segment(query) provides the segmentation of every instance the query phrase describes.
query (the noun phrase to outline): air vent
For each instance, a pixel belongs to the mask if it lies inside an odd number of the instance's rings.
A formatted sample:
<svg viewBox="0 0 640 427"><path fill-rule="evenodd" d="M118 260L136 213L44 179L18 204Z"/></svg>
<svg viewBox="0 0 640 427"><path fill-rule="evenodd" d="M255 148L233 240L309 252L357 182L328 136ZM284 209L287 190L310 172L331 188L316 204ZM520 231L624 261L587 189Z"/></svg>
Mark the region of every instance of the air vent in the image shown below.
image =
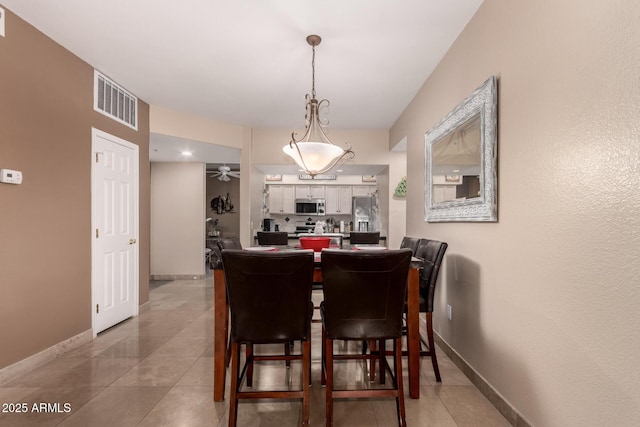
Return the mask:
<svg viewBox="0 0 640 427"><path fill-rule="evenodd" d="M137 98L126 90L98 71L94 69L94 109L97 111L110 117L117 121L137 130Z"/></svg>

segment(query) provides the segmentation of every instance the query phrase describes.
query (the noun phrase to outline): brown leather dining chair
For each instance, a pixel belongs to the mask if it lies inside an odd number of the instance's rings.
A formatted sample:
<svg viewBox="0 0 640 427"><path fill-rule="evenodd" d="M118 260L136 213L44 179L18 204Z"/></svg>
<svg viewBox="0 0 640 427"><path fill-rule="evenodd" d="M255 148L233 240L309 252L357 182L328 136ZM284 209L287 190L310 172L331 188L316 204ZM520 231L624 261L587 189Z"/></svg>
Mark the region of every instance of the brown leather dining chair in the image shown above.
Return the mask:
<svg viewBox="0 0 640 427"><path fill-rule="evenodd" d="M236 426L239 401L245 399L302 399L302 425L309 425L311 346L311 320L313 308L311 302L311 286L313 278L314 259L312 251L270 252L254 252L224 249L222 253L223 264L231 314L231 370L229 426ZM251 380L254 363L275 360L302 361L300 390L245 390L253 387ZM240 346L245 343L249 349L258 344L282 343L286 345L292 341L302 341L301 354L283 354L257 355L252 351L247 354L244 366L240 370ZM243 387L245 375L248 383Z"/></svg>
<svg viewBox="0 0 640 427"><path fill-rule="evenodd" d="M257 234L258 244L262 246L267 245L288 245L288 232L268 232L258 231Z"/></svg>
<svg viewBox="0 0 640 427"><path fill-rule="evenodd" d="M433 321L432 317L434 304L434 296L440 270L448 244L440 241L427 239L420 239L414 256L424 261L424 267L420 271L420 289L419 312L425 313L428 351L420 351L420 356L430 356L435 375L437 382L441 382L441 378L438 366L434 341L433 326Z"/></svg>
<svg viewBox="0 0 640 427"><path fill-rule="evenodd" d="M350 245L359 244L378 244L380 239L380 232L378 231L376 232L350 232Z"/></svg>
<svg viewBox="0 0 640 427"><path fill-rule="evenodd" d="M408 274L412 254L410 248L384 251L354 251L324 250L322 254L322 265L324 300L321 304L322 330L322 383L326 385L326 425L330 427L333 423L333 399L370 397L371 398L395 397L398 422L400 426L406 426L402 376L402 321ZM380 384L384 383L385 374L388 373L392 381L392 387L356 389L350 388L337 388L334 379L334 360L348 360L350 359L369 360L376 359L380 361ZM334 340L377 341L378 351L372 351L367 354L334 354ZM392 370L385 356L385 340L393 340L393 368Z"/></svg>

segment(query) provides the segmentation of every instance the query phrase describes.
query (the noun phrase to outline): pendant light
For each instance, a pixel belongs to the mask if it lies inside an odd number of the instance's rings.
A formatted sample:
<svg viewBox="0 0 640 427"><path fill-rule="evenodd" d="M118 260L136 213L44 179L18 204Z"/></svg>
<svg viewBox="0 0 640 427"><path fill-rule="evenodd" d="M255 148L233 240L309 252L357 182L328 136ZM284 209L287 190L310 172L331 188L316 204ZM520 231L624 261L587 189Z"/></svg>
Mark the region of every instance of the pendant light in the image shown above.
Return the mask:
<svg viewBox="0 0 640 427"><path fill-rule="evenodd" d="M329 122L322 122L319 117L319 108L324 105L329 106L329 101L325 99L320 101L316 100L315 83L315 47L320 44L321 38L316 35L309 35L306 39L308 44L312 46L312 86L311 97L308 93L305 97L306 105L305 126L306 130L304 135L299 139L295 139L296 133L292 133L290 142L283 147L283 151L288 155L301 167L304 172L313 178L317 175L327 172L343 161L354 158L355 154L349 145L344 149L332 143L322 128Z"/></svg>

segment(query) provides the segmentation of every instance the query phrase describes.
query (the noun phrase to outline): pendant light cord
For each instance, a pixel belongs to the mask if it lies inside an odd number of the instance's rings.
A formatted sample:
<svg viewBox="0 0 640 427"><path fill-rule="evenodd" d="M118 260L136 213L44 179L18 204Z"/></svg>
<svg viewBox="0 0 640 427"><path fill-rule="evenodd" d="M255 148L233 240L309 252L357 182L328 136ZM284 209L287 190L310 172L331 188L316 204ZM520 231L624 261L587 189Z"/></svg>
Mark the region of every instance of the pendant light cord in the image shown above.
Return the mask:
<svg viewBox="0 0 640 427"><path fill-rule="evenodd" d="M315 45L312 45L312 97L314 100L316 96L315 87Z"/></svg>

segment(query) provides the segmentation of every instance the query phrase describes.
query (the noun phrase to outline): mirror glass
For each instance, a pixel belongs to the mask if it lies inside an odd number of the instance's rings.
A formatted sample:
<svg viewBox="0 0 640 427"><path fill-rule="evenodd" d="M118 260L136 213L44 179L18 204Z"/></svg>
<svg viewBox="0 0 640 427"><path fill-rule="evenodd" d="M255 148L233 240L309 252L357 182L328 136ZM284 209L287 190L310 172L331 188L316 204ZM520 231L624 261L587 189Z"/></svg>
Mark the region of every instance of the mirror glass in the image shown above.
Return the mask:
<svg viewBox="0 0 640 427"><path fill-rule="evenodd" d="M425 220L431 222L458 221L497 221L496 185L496 158L497 140L496 136L497 108L496 77L491 77L459 105L431 130L425 135L426 155L425 211Z"/></svg>

